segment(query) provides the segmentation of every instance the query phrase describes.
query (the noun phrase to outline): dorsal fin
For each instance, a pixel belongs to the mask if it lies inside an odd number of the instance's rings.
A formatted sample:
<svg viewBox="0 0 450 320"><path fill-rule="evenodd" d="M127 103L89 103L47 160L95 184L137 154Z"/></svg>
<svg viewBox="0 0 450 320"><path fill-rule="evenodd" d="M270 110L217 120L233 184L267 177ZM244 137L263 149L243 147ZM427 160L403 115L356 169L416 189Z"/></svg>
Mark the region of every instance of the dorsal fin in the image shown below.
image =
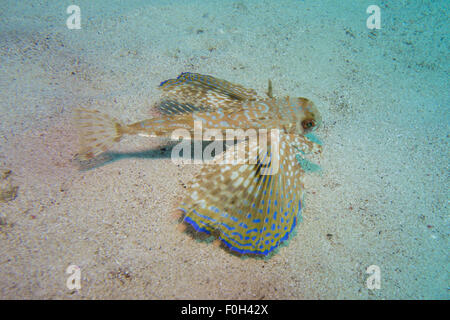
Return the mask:
<svg viewBox="0 0 450 320"><path fill-rule="evenodd" d="M232 83L222 79L216 78L212 76L186 72L181 74L175 79L171 79L161 82L160 87L163 91L167 92L179 86L189 84L195 86L204 88L207 90L216 92L227 96L232 99L245 101L246 100L256 100L258 97L255 90L246 88L241 85Z"/></svg>
<svg viewBox="0 0 450 320"><path fill-rule="evenodd" d="M190 109L194 111L201 110L214 111L220 109L241 109L243 104L244 104L249 100L241 100L233 98L225 94L209 88L192 83L184 83L163 88L163 99L159 108L165 109L170 108L169 112L178 109L182 109L187 111Z"/></svg>
<svg viewBox="0 0 450 320"><path fill-rule="evenodd" d="M194 105L190 103L181 103L175 100L161 100L156 106L157 109L163 114L171 116L174 115L184 113L200 112L205 111L207 111L211 108L207 108L199 106Z"/></svg>

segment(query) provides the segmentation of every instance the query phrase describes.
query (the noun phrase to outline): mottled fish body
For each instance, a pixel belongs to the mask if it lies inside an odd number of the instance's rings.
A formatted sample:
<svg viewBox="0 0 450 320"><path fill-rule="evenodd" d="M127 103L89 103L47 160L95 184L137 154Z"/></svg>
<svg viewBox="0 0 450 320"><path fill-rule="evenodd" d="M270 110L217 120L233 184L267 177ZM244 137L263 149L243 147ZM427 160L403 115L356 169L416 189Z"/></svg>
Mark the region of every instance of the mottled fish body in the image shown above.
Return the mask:
<svg viewBox="0 0 450 320"><path fill-rule="evenodd" d="M164 137L171 137L175 130L184 130L195 137L196 124L201 126L203 131L215 130L226 138L228 130L278 130L277 144L269 138L265 148L250 143L246 134L238 138L246 148L246 156L251 152L256 155L254 163L219 163L202 167L200 174L191 182L189 193L179 208L184 212L184 221L197 230L210 234L216 234L227 247L242 254L258 254L267 255L288 238L301 218L303 188L302 177L304 172L296 158L296 153L321 153L321 147L307 138L305 134L316 128L321 121L319 113L311 101L304 98L272 98L271 86L267 98L259 97L255 90L207 75L183 73L176 78L164 81L159 85L164 97L158 106L162 116L126 125L115 119L94 110L78 109L77 114L81 146L79 158L83 160L90 159L108 150L125 134ZM225 156L232 151L226 149ZM203 140L209 140L203 136L199 137ZM275 158L279 167L275 168Z"/></svg>

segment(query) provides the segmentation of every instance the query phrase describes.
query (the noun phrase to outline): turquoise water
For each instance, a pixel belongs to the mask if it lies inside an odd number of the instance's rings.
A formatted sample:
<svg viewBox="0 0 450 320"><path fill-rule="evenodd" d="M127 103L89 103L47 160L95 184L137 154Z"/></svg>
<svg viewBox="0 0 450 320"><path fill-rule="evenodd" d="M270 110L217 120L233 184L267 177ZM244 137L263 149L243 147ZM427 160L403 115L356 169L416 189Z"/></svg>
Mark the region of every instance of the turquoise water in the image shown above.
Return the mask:
<svg viewBox="0 0 450 320"><path fill-rule="evenodd" d="M2 227L1 255L6 258L0 274L1 297L120 298L168 298L301 299L449 299L448 215L449 57L449 1L241 1L65 1L3 1L0 26L0 151L0 164L15 171L20 193L14 201L0 204L1 212L13 227ZM70 165L77 141L71 134L70 119L73 108L80 106L101 110L129 123L147 118L159 96L158 84L183 72L210 74L265 93L268 79L272 79L274 96L297 96L312 99L320 111L324 122L315 134L325 148L317 168L312 163L305 180L305 208L294 238L268 261L237 258L214 246L202 246L169 227L167 216L184 190L177 180L192 178L161 156L126 157L82 173ZM62 286L66 266L79 263L85 275L82 293L71 297ZM117 264L129 270L140 281L99 285ZM66 8L73 3L80 7L81 29L68 29ZM377 265L381 271L381 289L370 290L366 284L368 266ZM367 28L368 6L377 5L380 10L380 29ZM122 144L125 152L158 148L157 144L146 145L141 141ZM67 195L57 191L62 184L71 186ZM203 265L195 268L192 262L197 255ZM98 246L99 255L85 248ZM163 177L154 177L166 170L169 177ZM241 291L243 281L249 288ZM193 270L190 277L183 270Z"/></svg>

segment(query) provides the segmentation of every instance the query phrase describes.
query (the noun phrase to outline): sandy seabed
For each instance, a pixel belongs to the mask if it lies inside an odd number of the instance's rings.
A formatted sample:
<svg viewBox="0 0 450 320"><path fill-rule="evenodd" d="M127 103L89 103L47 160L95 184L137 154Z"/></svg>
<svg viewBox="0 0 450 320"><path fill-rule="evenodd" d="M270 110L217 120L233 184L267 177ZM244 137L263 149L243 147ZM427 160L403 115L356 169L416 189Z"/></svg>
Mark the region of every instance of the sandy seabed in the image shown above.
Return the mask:
<svg viewBox="0 0 450 320"><path fill-rule="evenodd" d="M369 31L366 26L368 1L308 1L175 1L168 5L152 1L128 1L125 8L116 1L80 1L82 29L70 31L66 26L66 4L54 1L4 1L0 22L0 167L13 171L8 178L19 188L14 200L0 203L0 299L135 299L449 299L448 218L449 56L447 1L380 1L382 29ZM302 223L297 226L296 234L269 259L241 258L207 242L197 241L177 229L178 223L171 215L187 191L184 187L195 175L200 166L172 164L166 140L130 137L118 144L109 160L89 170L82 170L74 159L78 146L71 111L78 106L100 110L129 123L156 115L153 106L159 100L158 83L186 71L209 74L265 92L268 78L272 79L275 96L304 96L313 100L321 112L324 124L316 133L325 146L320 163L322 171L305 177L306 196ZM81 270L81 290L68 290L66 268L76 264ZM368 290L366 269L373 264L381 268L381 289Z"/></svg>

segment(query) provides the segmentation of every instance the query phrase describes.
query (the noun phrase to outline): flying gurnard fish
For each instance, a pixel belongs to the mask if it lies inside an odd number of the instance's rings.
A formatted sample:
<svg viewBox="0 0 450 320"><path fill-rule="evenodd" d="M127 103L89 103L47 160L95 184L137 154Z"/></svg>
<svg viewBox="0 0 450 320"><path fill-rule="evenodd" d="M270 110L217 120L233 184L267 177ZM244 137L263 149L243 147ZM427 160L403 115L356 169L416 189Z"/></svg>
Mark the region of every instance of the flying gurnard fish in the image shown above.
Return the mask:
<svg viewBox="0 0 450 320"><path fill-rule="evenodd" d="M159 107L163 116L145 120L128 125L95 110L77 109L76 115L79 131L81 148L78 156L80 160L89 160L107 151L126 134L131 135L139 134L148 136L171 137L174 130L184 129L194 133L194 121L201 121L204 130L212 129L222 131L233 129L278 130L279 134L276 149L274 140L268 139L267 147L261 149L244 138L243 144L247 145L246 154L254 152L257 160L253 163L219 163L212 165L203 165L200 172L191 183L188 195L181 204L179 209L184 213L183 221L192 226L195 230L215 235L230 249L241 254L268 255L290 236L301 216L303 187L302 178L305 172L296 158L297 153L321 153L320 145L308 139L305 135L316 128L321 122L320 115L313 102L305 98L273 98L270 80L267 97L259 97L255 90L210 76L192 73L182 73L177 78L162 82L159 87L163 94ZM277 173L270 174L275 157L279 160ZM231 152L227 149L224 153Z"/></svg>

